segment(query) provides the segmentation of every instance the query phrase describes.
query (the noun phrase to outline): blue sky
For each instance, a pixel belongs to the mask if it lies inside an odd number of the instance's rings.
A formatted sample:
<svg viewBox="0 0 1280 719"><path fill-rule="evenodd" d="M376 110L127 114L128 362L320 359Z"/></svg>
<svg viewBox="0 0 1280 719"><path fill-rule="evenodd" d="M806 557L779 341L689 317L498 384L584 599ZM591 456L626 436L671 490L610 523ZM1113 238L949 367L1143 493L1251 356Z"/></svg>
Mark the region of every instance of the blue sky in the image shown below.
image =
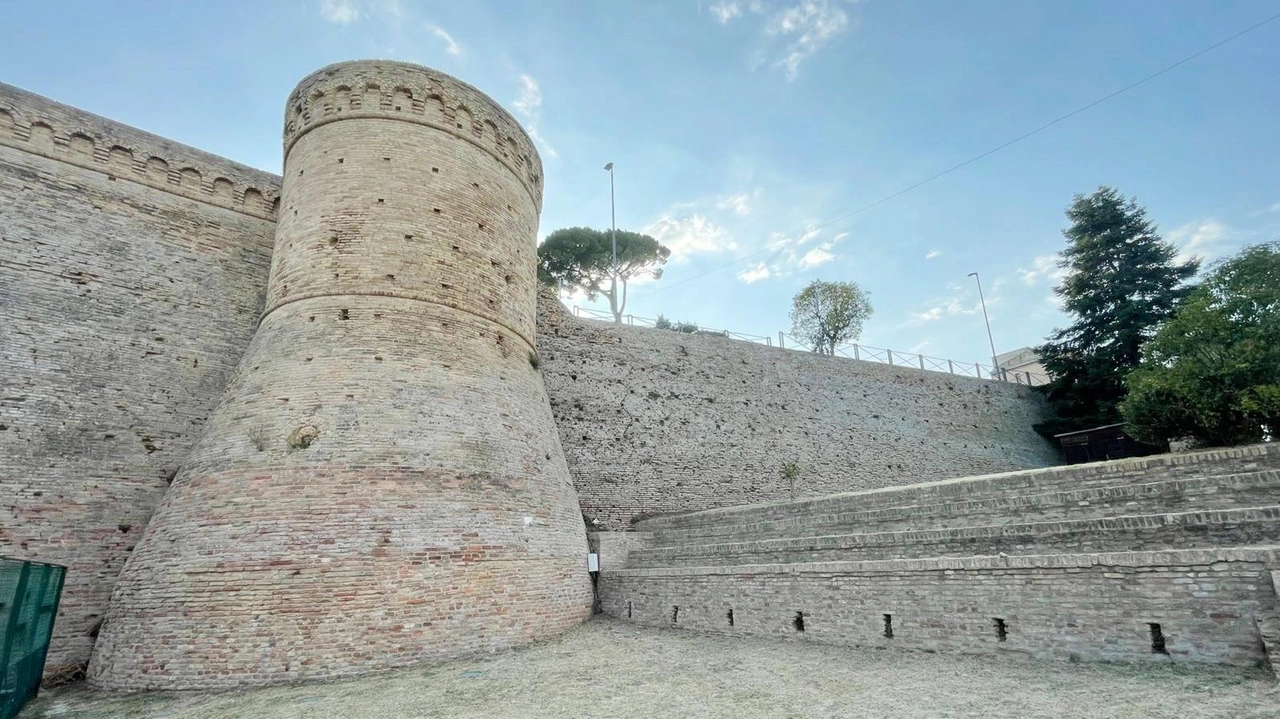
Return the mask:
<svg viewBox="0 0 1280 719"><path fill-rule="evenodd" d="M790 297L812 278L856 281L870 291L876 310L861 339L866 344L973 362L990 356L970 272L981 271L998 351L1036 343L1063 319L1051 295L1064 208L1075 194L1109 183L1144 204L1164 235L1188 253L1214 258L1245 244L1280 238L1280 92L1280 20L1262 27L1137 88L958 171L844 220L833 221L1153 73L1280 11L1278 2L1140 0L1051 2L908 0L718 0L665 2L326 0L14 3L4 11L10 31L0 49L1 80L263 169L279 172L281 119L286 95L303 75L329 62L373 56L437 66L485 90L521 118L540 146L547 182L541 234L569 225L609 225L607 160L616 162L619 227L653 233L676 251L662 281L634 288L630 311L764 335L787 329Z"/></svg>

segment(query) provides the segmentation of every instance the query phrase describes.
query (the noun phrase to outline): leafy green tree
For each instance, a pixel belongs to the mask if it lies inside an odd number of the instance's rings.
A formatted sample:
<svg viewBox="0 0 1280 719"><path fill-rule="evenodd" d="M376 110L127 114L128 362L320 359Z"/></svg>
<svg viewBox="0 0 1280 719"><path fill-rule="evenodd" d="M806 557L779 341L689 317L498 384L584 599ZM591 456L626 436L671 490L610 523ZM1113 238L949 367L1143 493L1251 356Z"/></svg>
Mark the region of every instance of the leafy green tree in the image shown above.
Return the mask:
<svg viewBox="0 0 1280 719"><path fill-rule="evenodd" d="M1047 436L1121 422L1118 406L1125 394L1124 377L1140 363L1141 348L1162 321L1170 318L1191 288L1186 284L1199 268L1199 259L1177 263L1175 246L1161 239L1141 206L1109 187L1102 187L1089 196L1077 195L1065 213L1072 225L1063 232L1068 244L1058 263L1067 273L1055 292L1062 300L1064 309L1076 318L1068 328L1055 330L1038 351L1052 381L1043 387L1056 416L1035 428Z"/></svg>
<svg viewBox="0 0 1280 719"><path fill-rule="evenodd" d="M863 325L873 312L868 294L854 282L826 282L815 280L793 297L793 305L790 315L792 322L792 334L811 346L814 353L833 355L841 344L854 340L860 335Z"/></svg>
<svg viewBox="0 0 1280 719"><path fill-rule="evenodd" d="M541 281L552 286L561 285L566 289L583 291L592 302L602 295L608 298L615 321L620 323L626 306L628 282L639 277L660 278L671 251L650 236L622 230L616 231L617 267L614 272L610 232L583 227L572 227L558 230L550 234L538 248L539 263L538 274Z"/></svg>
<svg viewBox="0 0 1280 719"><path fill-rule="evenodd" d="M1255 442L1280 435L1280 242L1245 248L1233 258L1217 263L1175 316L1161 327L1153 339L1143 348L1143 363L1125 379L1129 393L1120 408L1132 434L1153 443L1190 437L1201 445L1220 446Z"/></svg>

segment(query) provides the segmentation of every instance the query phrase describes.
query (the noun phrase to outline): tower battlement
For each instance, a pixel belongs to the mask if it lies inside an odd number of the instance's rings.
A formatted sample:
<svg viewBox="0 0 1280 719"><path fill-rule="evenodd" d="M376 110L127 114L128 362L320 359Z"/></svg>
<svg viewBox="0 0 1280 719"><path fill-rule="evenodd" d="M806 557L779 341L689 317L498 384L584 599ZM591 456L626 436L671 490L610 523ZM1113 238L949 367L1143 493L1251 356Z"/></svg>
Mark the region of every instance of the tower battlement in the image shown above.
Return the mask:
<svg viewBox="0 0 1280 719"><path fill-rule="evenodd" d="M265 312L228 389L120 576L90 667L91 682L112 688L209 688L339 676L519 645L556 633L586 618L590 596L584 527L533 350L538 189L535 153L526 145L513 158L485 145L484 122L513 123L479 92L423 67L381 62L335 65L303 81L289 105L285 166ZM432 98L447 97L458 126L444 126ZM363 89L341 112L324 98L349 94L338 87ZM473 107L478 124L462 122L464 108Z"/></svg>

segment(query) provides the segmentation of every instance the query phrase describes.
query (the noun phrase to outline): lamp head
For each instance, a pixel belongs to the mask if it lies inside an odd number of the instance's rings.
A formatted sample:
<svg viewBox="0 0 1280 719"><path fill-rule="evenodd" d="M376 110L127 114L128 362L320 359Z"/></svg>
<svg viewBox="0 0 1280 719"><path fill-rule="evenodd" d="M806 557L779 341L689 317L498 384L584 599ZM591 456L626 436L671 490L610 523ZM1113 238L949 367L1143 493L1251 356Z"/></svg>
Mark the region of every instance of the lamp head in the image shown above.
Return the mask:
<svg viewBox="0 0 1280 719"><path fill-rule="evenodd" d="M608 171L612 171L614 166L614 162L609 162L604 166L604 170Z"/></svg>
<svg viewBox="0 0 1280 719"><path fill-rule="evenodd" d="M972 272L968 274L968 276L973 277L977 277L978 275L978 273L976 272Z"/></svg>

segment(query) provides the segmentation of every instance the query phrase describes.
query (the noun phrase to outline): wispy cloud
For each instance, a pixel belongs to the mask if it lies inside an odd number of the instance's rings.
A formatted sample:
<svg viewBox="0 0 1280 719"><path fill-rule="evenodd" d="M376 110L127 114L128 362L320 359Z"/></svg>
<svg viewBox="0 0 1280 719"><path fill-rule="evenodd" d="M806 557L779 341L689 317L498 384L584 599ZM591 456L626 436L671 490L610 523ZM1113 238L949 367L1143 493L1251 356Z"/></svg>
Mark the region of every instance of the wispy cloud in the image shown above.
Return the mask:
<svg viewBox="0 0 1280 719"><path fill-rule="evenodd" d="M553 158L558 158L558 153L555 149L542 135L539 126L543 101L542 91L536 79L529 75L523 73L519 75L520 89L517 97L512 104L516 111L524 121L525 128L531 138L543 153Z"/></svg>
<svg viewBox="0 0 1280 719"><path fill-rule="evenodd" d="M520 93L513 104L517 111L527 116L537 116L542 106L542 95L540 87L534 78L526 74L521 74L519 78L521 85Z"/></svg>
<svg viewBox="0 0 1280 719"><path fill-rule="evenodd" d="M704 215L697 213L678 215L668 211L644 231L672 250L671 259L679 263L696 254L716 254L736 250L738 246L731 235L722 227L713 222Z"/></svg>
<svg viewBox="0 0 1280 719"><path fill-rule="evenodd" d="M347 25L360 19L360 11L354 0L320 0L320 15L326 21L334 24Z"/></svg>
<svg viewBox="0 0 1280 719"><path fill-rule="evenodd" d="M745 17L749 13L763 17L761 55L756 66L766 63L783 70L789 81L797 79L802 64L817 53L849 26L850 20L844 6L852 4L858 0L800 0L796 2L768 5L762 0L721 0L709 8L712 18L720 24L725 26L736 18Z"/></svg>
<svg viewBox="0 0 1280 719"><path fill-rule="evenodd" d="M787 8L772 15L766 25L766 34L785 39L786 43L782 57L775 61L774 65L785 69L788 80L794 80L798 75L801 64L820 50L833 38L846 28L849 22L848 16L838 3L827 0L806 0L794 6Z"/></svg>
<svg viewBox="0 0 1280 719"><path fill-rule="evenodd" d="M739 216L745 216L750 214L754 204L754 200L758 198L760 194L760 189L752 193L742 193L731 195L722 199L716 203L716 208L722 210L728 210Z"/></svg>
<svg viewBox="0 0 1280 719"><path fill-rule="evenodd" d="M426 28L443 43L445 52L455 57L460 57L463 53L462 48L449 33L439 26L428 24Z"/></svg>
<svg viewBox="0 0 1280 719"><path fill-rule="evenodd" d="M743 8L741 3L733 0L722 0L708 8L715 19L722 24L725 24L734 18L742 14Z"/></svg>
<svg viewBox="0 0 1280 719"><path fill-rule="evenodd" d="M1024 284L1031 286L1047 281L1056 286L1066 275L1066 270L1058 266L1060 258L1056 255L1045 255L1034 258L1031 268L1018 268L1017 270Z"/></svg>
<svg viewBox="0 0 1280 719"><path fill-rule="evenodd" d="M772 273L768 265L764 262L760 262L737 274L739 279L748 284L752 284L758 281L766 279L770 277Z"/></svg>
<svg viewBox="0 0 1280 719"><path fill-rule="evenodd" d="M970 291L957 289L957 294L949 299L925 310L911 315L903 325L909 326L921 324L959 315L973 315L982 311L982 305L979 299ZM994 292L986 298L986 304L988 308L1000 304L1002 298Z"/></svg>
<svg viewBox="0 0 1280 719"><path fill-rule="evenodd" d="M924 260L931 260L937 258L943 254L941 250L935 249L931 249L925 256Z"/></svg>
<svg viewBox="0 0 1280 719"><path fill-rule="evenodd" d="M1187 223L1168 232L1167 239L1178 248L1177 262L1185 262L1197 257L1206 262L1221 256L1225 253L1236 234L1225 224L1215 219L1210 218Z"/></svg>

